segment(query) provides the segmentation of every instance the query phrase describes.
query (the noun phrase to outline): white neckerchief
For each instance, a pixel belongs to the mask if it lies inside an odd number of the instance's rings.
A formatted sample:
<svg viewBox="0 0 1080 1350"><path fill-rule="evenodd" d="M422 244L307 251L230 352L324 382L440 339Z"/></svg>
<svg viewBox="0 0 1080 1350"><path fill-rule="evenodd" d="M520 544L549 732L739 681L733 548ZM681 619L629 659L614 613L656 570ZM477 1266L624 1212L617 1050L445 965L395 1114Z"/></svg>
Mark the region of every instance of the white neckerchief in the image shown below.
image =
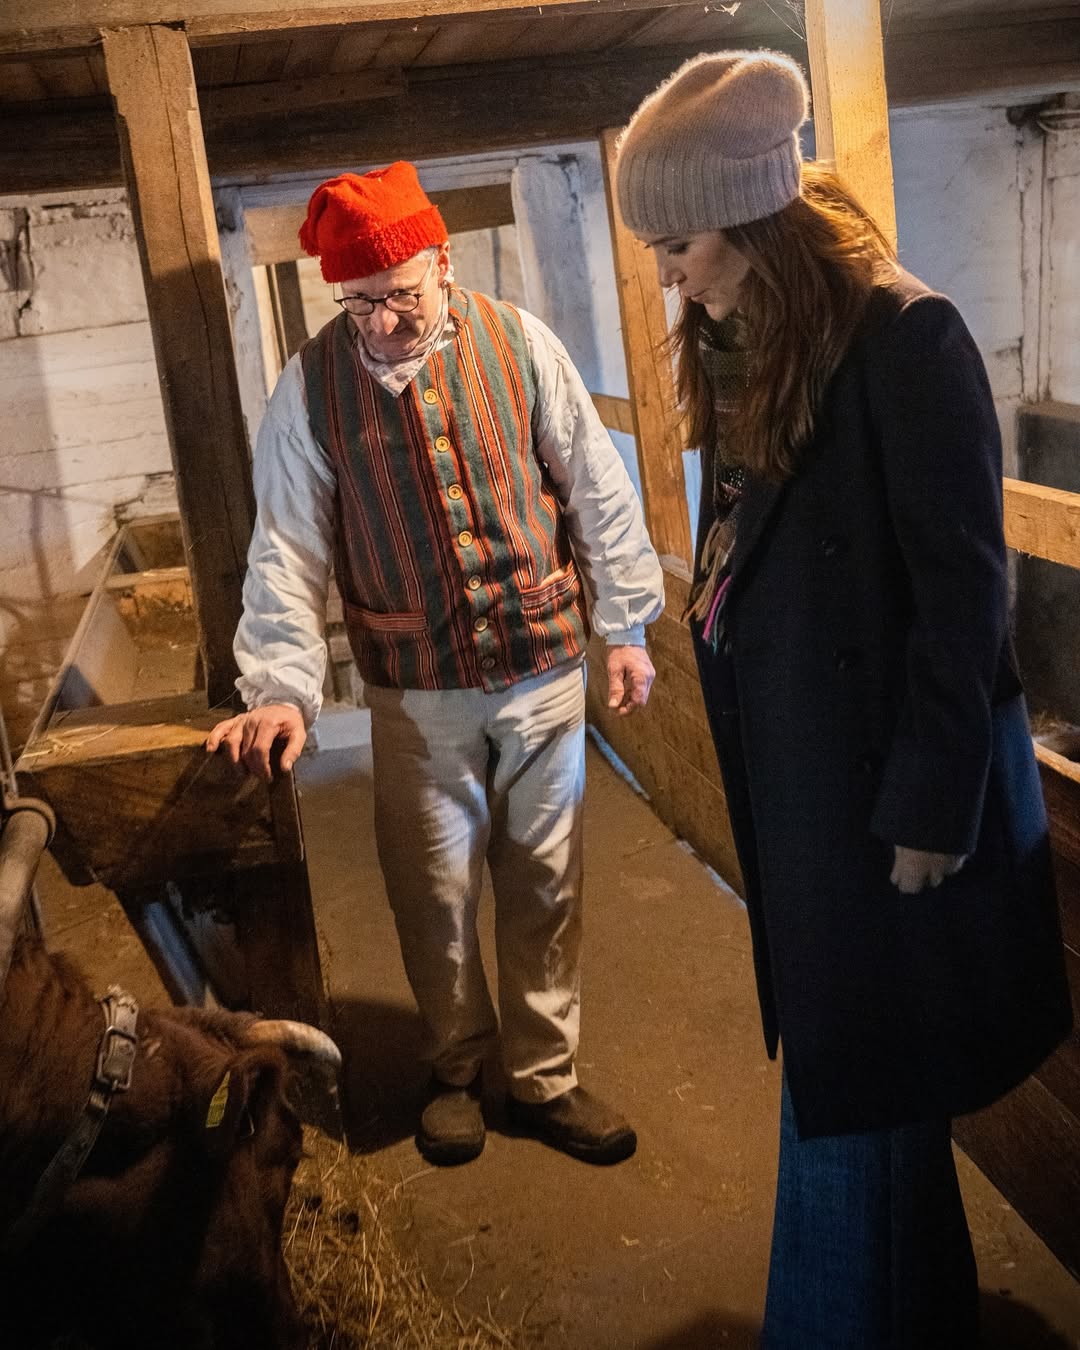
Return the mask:
<svg viewBox="0 0 1080 1350"><path fill-rule="evenodd" d="M451 266L444 277L440 314L430 333L421 346L402 359L393 361L380 361L368 351L358 330L353 332L355 346L362 365L375 380L395 397L399 396L429 359L433 352L440 349L456 337L456 325L449 318L448 300L453 274Z"/></svg>

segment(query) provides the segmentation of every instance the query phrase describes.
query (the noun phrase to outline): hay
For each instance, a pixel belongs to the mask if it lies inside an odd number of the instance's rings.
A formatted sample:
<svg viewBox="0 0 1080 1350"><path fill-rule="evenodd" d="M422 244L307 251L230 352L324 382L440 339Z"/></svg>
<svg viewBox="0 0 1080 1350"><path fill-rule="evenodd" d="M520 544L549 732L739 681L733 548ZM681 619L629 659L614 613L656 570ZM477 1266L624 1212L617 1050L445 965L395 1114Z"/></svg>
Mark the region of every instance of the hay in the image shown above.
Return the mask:
<svg viewBox="0 0 1080 1350"><path fill-rule="evenodd" d="M285 1220L283 1246L299 1308L309 1330L311 1350L518 1350L524 1343L521 1331L509 1331L488 1318L463 1315L452 1301L441 1299L430 1289L415 1260L400 1257L381 1222L380 1212L396 1199L395 1190L377 1177L365 1160L314 1129L305 1129L305 1154L295 1178Z"/></svg>

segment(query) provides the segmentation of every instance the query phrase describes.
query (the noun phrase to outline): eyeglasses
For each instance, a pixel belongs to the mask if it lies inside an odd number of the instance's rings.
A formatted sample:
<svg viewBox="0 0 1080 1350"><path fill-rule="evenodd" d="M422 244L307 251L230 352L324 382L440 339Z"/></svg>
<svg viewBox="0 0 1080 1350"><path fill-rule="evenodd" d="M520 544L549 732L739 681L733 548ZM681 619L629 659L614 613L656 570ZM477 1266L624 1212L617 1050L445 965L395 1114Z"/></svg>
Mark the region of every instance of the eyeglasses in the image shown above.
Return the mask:
<svg viewBox="0 0 1080 1350"><path fill-rule="evenodd" d="M438 253L433 253L417 290L413 291L403 290L395 291L381 297L373 297L362 294L335 297L338 304L350 314L358 316L366 316L372 314L377 306L381 304L391 311L397 313L408 313L417 308L429 281L433 265L438 257Z"/></svg>

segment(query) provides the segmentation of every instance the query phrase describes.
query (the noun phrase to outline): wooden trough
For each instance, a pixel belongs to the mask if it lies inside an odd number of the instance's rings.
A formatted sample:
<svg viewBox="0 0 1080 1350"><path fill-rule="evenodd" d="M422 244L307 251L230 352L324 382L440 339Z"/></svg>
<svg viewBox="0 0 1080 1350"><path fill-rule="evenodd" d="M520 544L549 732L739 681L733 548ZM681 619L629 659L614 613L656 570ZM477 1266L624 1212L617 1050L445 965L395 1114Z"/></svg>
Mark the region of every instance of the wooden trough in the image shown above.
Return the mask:
<svg viewBox="0 0 1080 1350"><path fill-rule="evenodd" d="M293 775L279 773L269 786L204 751L206 733L229 709L207 707L190 582L176 517L160 517L125 526L116 536L50 693L16 767L21 790L48 801L58 820L52 850L67 878L77 886L98 882L116 892L154 958L170 991L178 1000L256 1007L271 1014L319 1021L322 990Z"/></svg>

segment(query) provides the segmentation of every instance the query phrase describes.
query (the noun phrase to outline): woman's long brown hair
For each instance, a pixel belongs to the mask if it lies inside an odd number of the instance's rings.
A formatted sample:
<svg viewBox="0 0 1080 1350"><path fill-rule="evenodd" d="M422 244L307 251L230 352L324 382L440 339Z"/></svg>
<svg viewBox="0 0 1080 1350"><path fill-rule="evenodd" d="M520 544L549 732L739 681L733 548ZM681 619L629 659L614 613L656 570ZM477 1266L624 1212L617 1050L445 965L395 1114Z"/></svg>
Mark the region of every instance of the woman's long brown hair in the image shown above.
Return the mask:
<svg viewBox="0 0 1080 1350"><path fill-rule="evenodd" d="M790 475L811 436L822 395L850 345L876 282L897 273L894 251L868 215L831 172L809 162L803 166L802 195L775 215L722 231L750 264L743 307L747 321L747 342L751 353L748 385L725 430L725 454L758 476L780 481ZM698 354L699 333L708 316L700 304L685 301L666 345L677 361L676 389L690 447L716 443L716 413Z"/></svg>

